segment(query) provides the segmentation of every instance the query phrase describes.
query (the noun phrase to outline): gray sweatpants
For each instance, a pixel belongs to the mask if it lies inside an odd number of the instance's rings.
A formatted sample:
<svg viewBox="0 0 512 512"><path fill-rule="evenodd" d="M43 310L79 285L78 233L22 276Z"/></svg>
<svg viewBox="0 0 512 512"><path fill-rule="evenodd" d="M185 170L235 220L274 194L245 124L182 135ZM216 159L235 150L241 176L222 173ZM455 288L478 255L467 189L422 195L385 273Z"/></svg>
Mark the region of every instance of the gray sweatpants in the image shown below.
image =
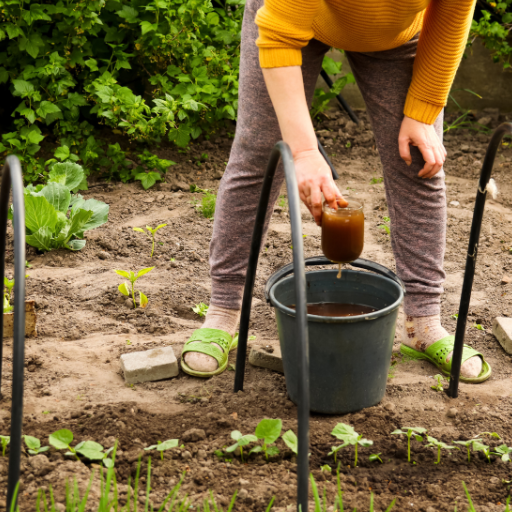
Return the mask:
<svg viewBox="0 0 512 512"><path fill-rule="evenodd" d="M422 179L417 176L424 164L420 151L411 146L412 164L408 167L399 155L398 137L403 115L403 108L411 79L418 39L416 37L401 47L386 51L367 53L346 52L355 77L364 98L383 166L385 189L391 224L391 241L399 275L406 285L405 313L410 316L428 316L440 313L440 296L445 275L443 268L446 225L446 207L444 170L431 179ZM211 304L230 309L240 309L251 238L262 181L271 149L281 137L277 119L260 70L257 45L258 29L254 22L256 13L264 0L247 0L242 32L238 119L235 137L227 167L219 188L210 253L212 288ZM324 55L330 48L317 40L313 40L302 50L303 58L302 70L307 98L311 101ZM284 178L282 170L275 176L267 217L266 230ZM442 113L435 122L436 131L442 138Z"/></svg>

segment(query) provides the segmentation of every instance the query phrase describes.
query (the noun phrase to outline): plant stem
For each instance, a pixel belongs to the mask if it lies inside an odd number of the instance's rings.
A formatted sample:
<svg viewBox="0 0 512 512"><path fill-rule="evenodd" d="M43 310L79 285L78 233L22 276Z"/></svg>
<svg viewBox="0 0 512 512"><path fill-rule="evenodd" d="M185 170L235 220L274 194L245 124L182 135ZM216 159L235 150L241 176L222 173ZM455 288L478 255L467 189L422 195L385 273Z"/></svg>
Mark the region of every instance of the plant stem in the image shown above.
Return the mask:
<svg viewBox="0 0 512 512"><path fill-rule="evenodd" d="M161 453L161 460L163 461L164 460L163 451L159 452Z"/></svg>
<svg viewBox="0 0 512 512"><path fill-rule="evenodd" d="M153 257L155 244L155 239L153 233L152 235L152 247L151 256L149 257Z"/></svg>
<svg viewBox="0 0 512 512"><path fill-rule="evenodd" d="M467 446L468 458L468 463L470 463L470 446Z"/></svg>
<svg viewBox="0 0 512 512"><path fill-rule="evenodd" d="M136 304L134 292L135 291L134 288L134 282L131 282L132 290L132 296L134 307L135 310L136 308Z"/></svg>
<svg viewBox="0 0 512 512"><path fill-rule="evenodd" d="M241 460L243 464L243 449L241 445L240 448L240 450Z"/></svg>
<svg viewBox="0 0 512 512"><path fill-rule="evenodd" d="M407 435L408 441L408 462L410 462L410 440L412 435L412 431L410 436L409 434Z"/></svg>
<svg viewBox="0 0 512 512"><path fill-rule="evenodd" d="M355 448L355 456L354 467L358 466L357 465L358 455L358 444L356 441Z"/></svg>
<svg viewBox="0 0 512 512"><path fill-rule="evenodd" d="M441 452L441 448L442 447L438 446L438 458L436 464L439 464L440 462Z"/></svg>

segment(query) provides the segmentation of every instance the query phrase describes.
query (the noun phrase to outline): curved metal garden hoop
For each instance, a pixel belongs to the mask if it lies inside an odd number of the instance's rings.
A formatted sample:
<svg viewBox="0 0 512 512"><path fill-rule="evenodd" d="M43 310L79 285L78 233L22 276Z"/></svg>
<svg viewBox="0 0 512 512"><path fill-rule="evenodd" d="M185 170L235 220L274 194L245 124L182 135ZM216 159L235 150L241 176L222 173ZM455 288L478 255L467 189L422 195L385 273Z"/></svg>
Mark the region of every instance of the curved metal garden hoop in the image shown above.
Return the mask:
<svg viewBox="0 0 512 512"><path fill-rule="evenodd" d="M5 256L9 199L12 185L14 241L14 260L15 264L14 275L15 282L14 291L13 357L11 423L6 511L15 510L17 498L17 488L19 480L22 437L23 396L24 356L25 324L25 213L22 171L19 159L14 156L8 156L4 165L0 190L0 279L5 275ZM3 313L0 317L0 392L1 386L3 351Z"/></svg>

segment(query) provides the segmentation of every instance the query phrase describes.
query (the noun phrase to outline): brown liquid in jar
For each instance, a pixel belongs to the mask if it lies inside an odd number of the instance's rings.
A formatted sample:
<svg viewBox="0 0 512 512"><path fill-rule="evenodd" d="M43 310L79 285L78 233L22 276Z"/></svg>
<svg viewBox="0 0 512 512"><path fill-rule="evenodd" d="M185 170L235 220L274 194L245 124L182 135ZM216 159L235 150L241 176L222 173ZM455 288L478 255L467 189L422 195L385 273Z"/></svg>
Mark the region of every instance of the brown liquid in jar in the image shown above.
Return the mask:
<svg viewBox="0 0 512 512"><path fill-rule="evenodd" d="M330 317L349 317L368 314L376 311L376 309L368 306L362 305L343 303L311 303L307 305L307 313L311 315ZM288 307L295 310L295 305L289 305Z"/></svg>
<svg viewBox="0 0 512 512"><path fill-rule="evenodd" d="M322 217L322 234L321 245L324 255L333 262L338 263L348 263L357 259L361 255L364 245L364 214L360 205L352 201L347 208L341 208L339 207L337 211L332 209L327 205L324 205Z"/></svg>

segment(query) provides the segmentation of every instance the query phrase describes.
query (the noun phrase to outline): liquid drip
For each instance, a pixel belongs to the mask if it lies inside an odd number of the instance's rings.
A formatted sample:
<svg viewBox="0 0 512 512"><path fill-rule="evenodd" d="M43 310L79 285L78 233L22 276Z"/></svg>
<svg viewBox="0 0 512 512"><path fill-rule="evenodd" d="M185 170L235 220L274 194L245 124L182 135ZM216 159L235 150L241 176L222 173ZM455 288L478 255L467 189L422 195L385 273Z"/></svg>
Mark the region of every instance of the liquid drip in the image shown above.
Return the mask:
<svg viewBox="0 0 512 512"><path fill-rule="evenodd" d="M339 273L338 271L337 278L339 279L341 278L342 270L341 263L338 263Z"/></svg>
<svg viewBox="0 0 512 512"><path fill-rule="evenodd" d="M376 309L368 306L362 305L342 303L311 303L307 305L307 313L311 315L330 317L349 317L368 314L377 311ZM295 305L289 305L288 307L295 310Z"/></svg>

